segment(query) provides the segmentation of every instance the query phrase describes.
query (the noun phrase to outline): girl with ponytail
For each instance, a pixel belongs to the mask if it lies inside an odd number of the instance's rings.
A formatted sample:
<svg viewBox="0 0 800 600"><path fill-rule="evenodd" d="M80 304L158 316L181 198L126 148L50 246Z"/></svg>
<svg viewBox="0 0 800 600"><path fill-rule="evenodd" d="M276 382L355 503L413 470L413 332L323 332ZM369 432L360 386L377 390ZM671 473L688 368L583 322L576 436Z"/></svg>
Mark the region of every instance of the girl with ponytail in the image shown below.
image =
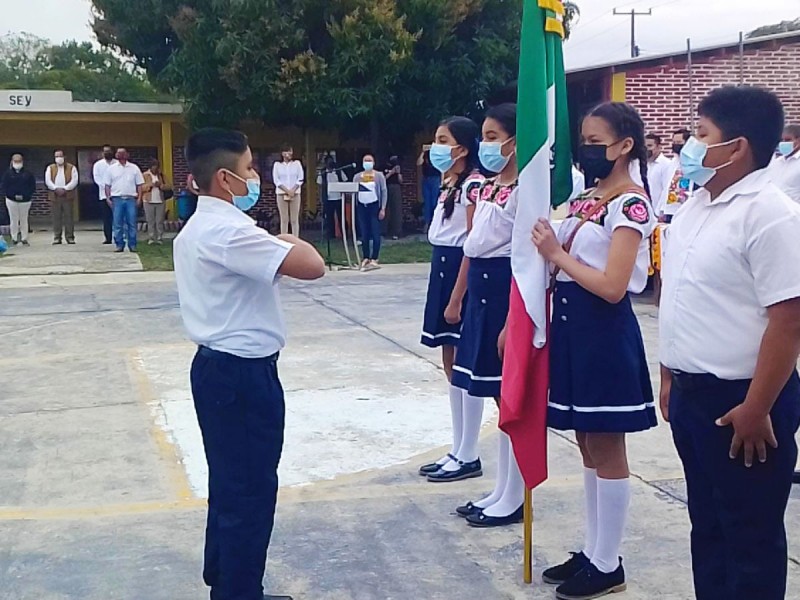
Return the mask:
<svg viewBox="0 0 800 600"><path fill-rule="evenodd" d="M429 230L429 240L434 248L427 294L421 343L432 348L441 347L443 367L449 383L452 379L456 351L461 335L462 310L466 291L466 270L469 264L464 259L463 247L470 228L480 187L485 179L478 169L478 126L470 119L463 117L450 117L440 124L435 135L435 141L430 150L430 162L442 175L442 185L438 203ZM436 462L419 467L419 475L433 476L445 469L452 471L460 469L461 462L478 466L451 479L453 481L482 475L478 453L478 438L482 422L483 402L466 399L462 389L450 385L449 391L453 432L452 450Z"/></svg>
<svg viewBox="0 0 800 600"><path fill-rule="evenodd" d="M647 281L649 264L648 241L656 223L648 195L647 162L643 122L636 110L625 103L605 103L592 110L583 121L578 159L590 188L571 203L569 215L556 234L545 220L535 226L532 236L540 254L554 266L553 314L550 341L551 387L548 408L548 425L557 430L575 430L583 459L586 506L586 530L584 547L565 563L546 570L542 576L547 583L559 584L556 596L561 599L593 598L626 589L626 578L619 554L630 502L629 470L626 449L626 434L647 430L657 425L653 396L641 332L628 293L642 293ZM644 189L637 187L631 178L630 164L638 158Z"/></svg>

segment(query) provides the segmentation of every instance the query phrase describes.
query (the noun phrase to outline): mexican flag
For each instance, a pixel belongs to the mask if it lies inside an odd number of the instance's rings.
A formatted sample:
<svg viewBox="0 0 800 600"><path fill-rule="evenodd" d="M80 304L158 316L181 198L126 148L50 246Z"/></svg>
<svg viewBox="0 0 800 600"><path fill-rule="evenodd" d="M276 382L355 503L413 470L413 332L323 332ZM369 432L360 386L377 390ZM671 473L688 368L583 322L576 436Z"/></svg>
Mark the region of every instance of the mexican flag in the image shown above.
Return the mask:
<svg viewBox="0 0 800 600"><path fill-rule="evenodd" d="M539 218L549 218L550 208L566 201L572 192L570 133L567 106L566 81L563 60L563 3L555 0L524 0L524 6L519 75L518 80L517 153L519 168L519 202L512 242L512 264L513 276L503 372L500 414L500 428L510 436L518 463L528 489L533 489L547 479L547 431L546 422L549 385L549 360L547 342L547 325L549 320L548 267L531 241L531 232Z"/></svg>

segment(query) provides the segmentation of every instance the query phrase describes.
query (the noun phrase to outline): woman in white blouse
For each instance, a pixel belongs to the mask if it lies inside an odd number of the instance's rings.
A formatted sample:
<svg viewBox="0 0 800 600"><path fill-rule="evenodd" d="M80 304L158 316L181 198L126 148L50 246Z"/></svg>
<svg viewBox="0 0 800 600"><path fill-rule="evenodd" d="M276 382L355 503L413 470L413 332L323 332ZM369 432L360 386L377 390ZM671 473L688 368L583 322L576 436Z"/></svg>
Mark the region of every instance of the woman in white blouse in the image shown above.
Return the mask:
<svg viewBox="0 0 800 600"><path fill-rule="evenodd" d="M302 163L293 159L293 150L291 146L285 145L281 148L282 161L273 163L273 182L275 186L281 225L281 234L288 234L291 223L291 233L299 237L299 219L302 197L301 191L304 180L304 173Z"/></svg>

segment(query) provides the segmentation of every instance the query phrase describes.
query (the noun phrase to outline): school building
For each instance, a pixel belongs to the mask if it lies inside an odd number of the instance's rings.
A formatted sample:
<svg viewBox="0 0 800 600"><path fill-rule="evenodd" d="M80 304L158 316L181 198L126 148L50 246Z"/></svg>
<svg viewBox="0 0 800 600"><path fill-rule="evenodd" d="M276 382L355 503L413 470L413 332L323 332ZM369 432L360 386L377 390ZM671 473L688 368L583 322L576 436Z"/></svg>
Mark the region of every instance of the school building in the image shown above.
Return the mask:
<svg viewBox="0 0 800 600"><path fill-rule="evenodd" d="M37 191L31 209L32 218L46 219L50 213L44 178L46 167L53 163L54 150L63 150L67 161L78 167L80 182L76 213L78 221L93 221L101 218L98 201L98 190L92 179L92 165L101 157L104 144L128 149L132 161L145 170L152 158L158 158L167 179L173 186L177 195L185 186L188 173L183 150L188 131L183 122L183 107L179 104L108 102L75 102L70 91L2 90L0 94L0 170L8 169L12 154L20 151L25 157L25 168L34 174L37 180ZM306 219L317 213L316 167L328 153L341 164L354 162L359 165L366 148L363 142L341 142L336 132L304 131L296 128L271 129L248 124L241 128L248 135L263 183L261 200L251 213L260 223L275 231L278 221L274 187L271 183L272 164L280 158L280 148L283 143L290 143L306 168L305 205ZM415 156L406 161L404 192L406 218L410 220L417 211L414 207L418 200ZM4 201L0 202L0 225L8 222ZM174 201L168 207L174 215Z"/></svg>
<svg viewBox="0 0 800 600"><path fill-rule="evenodd" d="M659 134L667 141L675 129L687 127L691 129L698 104L709 91L724 85L753 85L772 90L779 95L786 109L788 123L800 124L800 32L793 32L713 46L656 56L647 56L620 62L570 70L567 75L570 110L576 140L580 118L594 105L607 100L626 101L634 105L641 113L648 132Z"/></svg>

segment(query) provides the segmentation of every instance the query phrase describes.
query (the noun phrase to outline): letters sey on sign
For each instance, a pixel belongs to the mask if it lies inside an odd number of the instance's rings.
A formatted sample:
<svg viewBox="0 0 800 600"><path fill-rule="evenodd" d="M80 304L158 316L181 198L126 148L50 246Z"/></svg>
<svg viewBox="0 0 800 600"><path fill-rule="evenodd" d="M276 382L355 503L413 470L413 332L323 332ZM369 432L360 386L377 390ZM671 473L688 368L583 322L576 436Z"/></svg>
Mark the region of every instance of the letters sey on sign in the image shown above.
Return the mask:
<svg viewBox="0 0 800 600"><path fill-rule="evenodd" d="M8 100L8 106L13 107L29 108L31 105L33 100L33 96L29 95L9 94L7 98Z"/></svg>

